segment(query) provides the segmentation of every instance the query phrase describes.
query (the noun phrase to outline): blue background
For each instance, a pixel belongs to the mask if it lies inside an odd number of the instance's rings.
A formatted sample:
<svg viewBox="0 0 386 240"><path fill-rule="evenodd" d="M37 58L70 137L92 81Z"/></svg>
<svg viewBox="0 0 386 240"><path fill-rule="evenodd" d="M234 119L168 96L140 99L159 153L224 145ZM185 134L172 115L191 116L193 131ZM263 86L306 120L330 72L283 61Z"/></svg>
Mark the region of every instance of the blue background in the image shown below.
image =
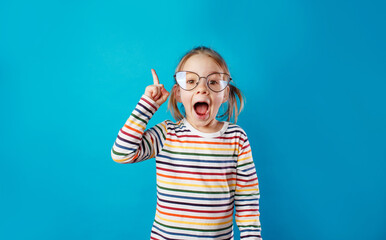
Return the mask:
<svg viewBox="0 0 386 240"><path fill-rule="evenodd" d="M160 80L169 90L172 86L175 67L185 52L201 44L212 47L223 55L237 84L248 100L238 123L249 135L260 183L262 235L264 239L314 239L386 239L386 93L386 22L384 1L241 1L237 3L225 1L90 1L9 1L0 2L0 104L1 108L0 131L0 239L148 239L155 212L156 195L154 159L134 165L118 165L110 158L110 151L117 134L147 86L152 83L151 68L156 69ZM164 104L151 121L150 126L171 118Z"/></svg>

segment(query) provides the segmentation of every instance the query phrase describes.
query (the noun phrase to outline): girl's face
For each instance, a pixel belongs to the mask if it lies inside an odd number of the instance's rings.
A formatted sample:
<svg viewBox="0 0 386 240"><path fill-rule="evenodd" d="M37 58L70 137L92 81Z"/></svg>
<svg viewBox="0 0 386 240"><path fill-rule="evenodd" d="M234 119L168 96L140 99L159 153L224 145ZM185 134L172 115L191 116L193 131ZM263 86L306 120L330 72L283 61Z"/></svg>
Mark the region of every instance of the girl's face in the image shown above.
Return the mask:
<svg viewBox="0 0 386 240"><path fill-rule="evenodd" d="M229 92L229 85L222 92L214 92L208 88L205 78L201 78L199 84L193 90L187 91L181 88L177 84L174 88L176 99L177 101L182 103L185 109L186 118L191 125L202 132L215 132L221 129L222 125L215 119L221 104L227 101ZM197 54L190 57L185 63L183 67L180 71L191 71L196 73L201 77L205 77L214 72L225 72L212 58L202 54Z"/></svg>

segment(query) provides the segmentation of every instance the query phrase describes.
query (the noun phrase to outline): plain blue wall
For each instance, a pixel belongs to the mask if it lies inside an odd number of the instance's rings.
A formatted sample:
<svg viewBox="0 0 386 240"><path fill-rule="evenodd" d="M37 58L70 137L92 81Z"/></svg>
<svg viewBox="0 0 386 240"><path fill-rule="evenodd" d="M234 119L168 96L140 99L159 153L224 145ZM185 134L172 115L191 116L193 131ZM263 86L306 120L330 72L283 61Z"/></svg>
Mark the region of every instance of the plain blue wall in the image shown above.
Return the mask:
<svg viewBox="0 0 386 240"><path fill-rule="evenodd" d="M233 79L246 96L247 102L239 122L249 136L260 182L262 234L264 239L318 240L333 239L386 239L386 64L385 1L237 1L155 1L151 2L107 1L7 1L0 2L0 104L1 108L0 131L0 239L148 239L155 212L156 191L155 182L155 165L153 160L133 165L122 165L111 161L110 150L118 132L148 84L152 83L151 68L155 68L161 81L170 90L173 80L172 76L180 57L191 48L202 44L212 47L221 53L228 63ZM150 122L151 126L171 116L163 105Z"/></svg>

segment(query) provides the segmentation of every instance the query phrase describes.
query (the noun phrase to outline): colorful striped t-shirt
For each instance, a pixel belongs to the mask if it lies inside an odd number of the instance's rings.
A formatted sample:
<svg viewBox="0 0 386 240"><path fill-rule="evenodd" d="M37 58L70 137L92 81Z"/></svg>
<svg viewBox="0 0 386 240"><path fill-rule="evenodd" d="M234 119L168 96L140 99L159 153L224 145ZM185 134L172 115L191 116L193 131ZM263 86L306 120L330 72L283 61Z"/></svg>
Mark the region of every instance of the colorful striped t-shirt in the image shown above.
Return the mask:
<svg viewBox="0 0 386 240"><path fill-rule="evenodd" d="M259 186L250 146L246 133L237 125L228 122L224 122L222 129L214 133L203 133L197 130L185 119L181 120L176 123L168 120L162 122L147 130L147 123L159 107L152 99L143 95L125 124L120 130L111 152L113 160L119 163L135 163L156 157L157 191L157 204L155 217L150 238L155 240L168 239L178 239L182 240L195 239L233 239L233 215L235 207L235 220L240 232L240 239L261 239L261 228L259 218Z"/></svg>

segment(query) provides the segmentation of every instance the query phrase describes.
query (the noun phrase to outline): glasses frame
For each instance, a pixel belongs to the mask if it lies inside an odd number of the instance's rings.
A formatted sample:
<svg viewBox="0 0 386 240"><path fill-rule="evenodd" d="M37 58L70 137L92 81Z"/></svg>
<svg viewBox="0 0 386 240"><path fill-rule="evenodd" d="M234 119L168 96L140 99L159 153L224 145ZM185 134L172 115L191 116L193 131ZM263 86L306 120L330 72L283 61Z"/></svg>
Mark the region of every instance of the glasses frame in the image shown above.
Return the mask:
<svg viewBox="0 0 386 240"><path fill-rule="evenodd" d="M202 77L197 74L197 73L190 71L177 71L173 76L178 86L185 90L186 91L191 91L193 90L200 84L201 78L205 78L206 80L206 84L208 88L209 89L214 92L221 92L225 90L228 85L229 87L229 85L232 80L231 76L230 75L226 73L216 72L210 74L205 77ZM198 76L199 79L198 80L197 84L192 89L188 90L183 88L178 82L176 76L178 72L185 72L192 73ZM210 88L209 84L208 83L208 77L214 74L224 74L228 76L229 77L229 81L228 81L226 86L221 90L220 91L216 91Z"/></svg>

